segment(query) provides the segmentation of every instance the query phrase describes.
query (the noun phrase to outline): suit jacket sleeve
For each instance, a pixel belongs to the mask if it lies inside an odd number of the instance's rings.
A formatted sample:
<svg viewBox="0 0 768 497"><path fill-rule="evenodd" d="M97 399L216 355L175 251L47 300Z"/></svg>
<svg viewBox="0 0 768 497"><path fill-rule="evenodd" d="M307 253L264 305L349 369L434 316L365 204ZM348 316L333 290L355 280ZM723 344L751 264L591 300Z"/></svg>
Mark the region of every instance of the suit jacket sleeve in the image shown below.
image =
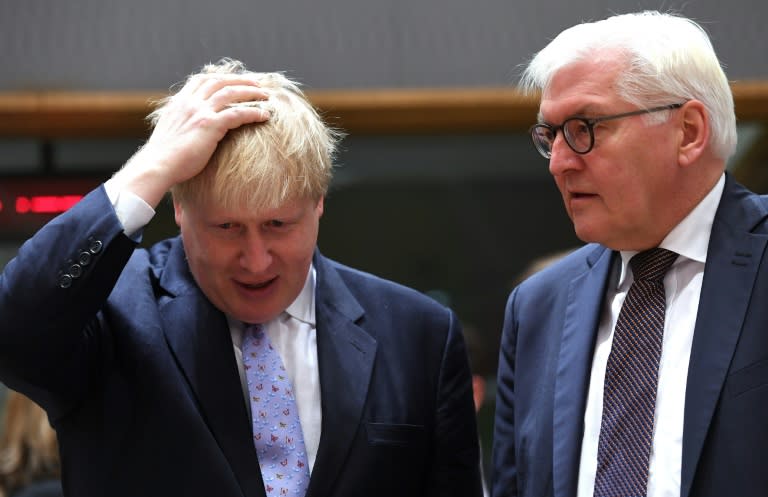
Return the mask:
<svg viewBox="0 0 768 497"><path fill-rule="evenodd" d="M101 356L105 349L104 338L97 333L97 312L103 306L136 244L122 234L122 227L104 190L101 186L92 192L70 210L51 221L23 245L14 259L8 263L0 277L0 317L3 323L0 333L0 379L10 387L23 392L42 405L54 417L72 405L87 390L89 381L95 381Z"/></svg>
<svg viewBox="0 0 768 497"><path fill-rule="evenodd" d="M469 368L465 346L457 319L451 311L451 320L440 372L436 419L434 454L434 469L431 480L429 496L481 496L482 492L476 422L472 393L471 374Z"/></svg>
<svg viewBox="0 0 768 497"><path fill-rule="evenodd" d="M514 398L515 363L517 326L514 314L515 299L517 294L516 289L509 298L506 309L500 351L497 384L497 392L494 431L492 493L493 497L513 497L518 495L517 481L518 477L516 462L515 439Z"/></svg>

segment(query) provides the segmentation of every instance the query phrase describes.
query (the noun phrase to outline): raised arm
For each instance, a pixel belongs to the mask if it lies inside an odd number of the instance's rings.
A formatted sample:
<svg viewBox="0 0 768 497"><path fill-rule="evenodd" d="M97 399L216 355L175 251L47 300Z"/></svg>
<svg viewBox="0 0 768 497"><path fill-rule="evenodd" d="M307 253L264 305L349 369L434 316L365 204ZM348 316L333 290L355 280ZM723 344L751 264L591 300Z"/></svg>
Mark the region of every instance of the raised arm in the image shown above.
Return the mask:
<svg viewBox="0 0 768 497"><path fill-rule="evenodd" d="M172 186L197 174L205 167L220 141L229 130L248 123L265 121L270 113L254 105L232 105L237 103L265 100L268 96L251 75L206 74L191 77L185 86L163 106L153 132L147 142L106 185L90 193L81 202L46 225L20 248L18 255L3 269L0 279L0 381L27 394L54 414L67 409L100 374L100 364L108 358L111 337L105 332L98 316L135 249L136 242L123 230L126 226L123 209L114 210L121 194L128 192L154 208Z"/></svg>

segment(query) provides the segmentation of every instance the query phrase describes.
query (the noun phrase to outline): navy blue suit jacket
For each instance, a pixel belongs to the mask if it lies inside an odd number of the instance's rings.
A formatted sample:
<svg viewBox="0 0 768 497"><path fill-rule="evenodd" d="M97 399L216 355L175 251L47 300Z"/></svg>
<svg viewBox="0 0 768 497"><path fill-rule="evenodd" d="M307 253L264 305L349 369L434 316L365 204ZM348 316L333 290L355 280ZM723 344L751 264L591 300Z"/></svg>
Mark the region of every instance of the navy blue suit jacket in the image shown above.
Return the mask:
<svg viewBox="0 0 768 497"><path fill-rule="evenodd" d="M0 278L0 379L45 407L61 441L64 489L70 496L256 497L265 495L226 317L206 299L190 274L180 238L170 239L143 251L125 236L102 187L26 241ZM317 273L316 299L317 343L322 402L322 434L307 496L480 496L478 443L468 363L459 325L453 312L415 291L332 262L316 252L314 263Z"/></svg>
<svg viewBox="0 0 768 497"><path fill-rule="evenodd" d="M682 451L681 497L768 496L768 473L764 461L768 454L768 260L768 199L749 192L726 175L726 186L713 223L695 328L686 389ZM500 357L494 444L494 497L511 496L542 497L573 497L576 493L585 405L598 324L609 275L617 253L591 243L529 279L513 291L507 305Z"/></svg>

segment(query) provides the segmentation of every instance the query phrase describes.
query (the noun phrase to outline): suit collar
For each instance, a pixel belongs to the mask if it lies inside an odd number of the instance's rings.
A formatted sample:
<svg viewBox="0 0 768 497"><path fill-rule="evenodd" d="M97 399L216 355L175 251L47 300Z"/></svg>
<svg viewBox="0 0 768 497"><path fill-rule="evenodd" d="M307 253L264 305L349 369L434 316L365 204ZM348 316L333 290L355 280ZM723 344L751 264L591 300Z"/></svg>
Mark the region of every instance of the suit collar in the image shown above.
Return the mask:
<svg viewBox="0 0 768 497"><path fill-rule="evenodd" d="M341 473L353 440L357 434L366 400L377 347L376 341L364 328L364 310L352 293L334 264L317 252L313 261L317 271L316 296L317 343L322 402L322 432L316 460L307 494L308 497L331 494L334 481Z"/></svg>
<svg viewBox="0 0 768 497"><path fill-rule="evenodd" d="M685 405L681 481L681 497L688 497L706 436L740 335L750 299L750 295L768 240L765 231L756 234L756 228L768 218L768 211L761 198L737 184L727 174L725 188L713 224L707 256L689 366Z"/></svg>
<svg viewBox="0 0 768 497"><path fill-rule="evenodd" d="M614 252L602 246L596 246L587 256L584 271L568 283L568 291L555 383L553 418L553 481L555 497L567 497L576 495L581 443L583 432L583 420L596 334L605 291L613 265Z"/></svg>
<svg viewBox="0 0 768 497"><path fill-rule="evenodd" d="M252 439L251 430L230 334L224 314L212 305L195 283L188 268L181 241L177 238L170 242L163 242L157 249L153 249L154 270L159 279L161 290L168 295L159 299L159 309L166 340L190 388L190 392L204 420L233 471L246 497L264 496L264 488Z"/></svg>
<svg viewBox="0 0 768 497"><path fill-rule="evenodd" d="M153 246L150 252L151 269L162 290L172 296L180 295L190 292L198 292L199 290L189 269L181 237L177 237L165 240Z"/></svg>
<svg viewBox="0 0 768 497"><path fill-rule="evenodd" d="M313 264L316 270L316 309L321 308L340 314L350 321L357 321L363 317L364 309L349 289L337 269L338 265L329 260L316 250L313 260Z"/></svg>
<svg viewBox="0 0 768 497"><path fill-rule="evenodd" d="M677 253L681 256L701 263L705 263L713 224L725 185L725 175L723 174L710 191L680 223L672 229L659 246Z"/></svg>
<svg viewBox="0 0 768 497"><path fill-rule="evenodd" d="M310 325L314 327L316 325L315 312L315 293L316 271L313 265L310 265L306 279L301 291L294 301L288 306L284 312L291 316L292 318Z"/></svg>
<svg viewBox="0 0 768 497"><path fill-rule="evenodd" d="M202 414L232 468L246 496L263 496L264 492L237 369L225 316L207 300L195 283L188 268L181 240L177 238L159 245L152 251L153 271L165 296L160 298L160 312L167 341L189 385ZM328 495L345 462L347 454L360 424L376 353L376 340L361 327L365 312L340 275L335 264L316 252L313 262L316 272L316 289L315 293L318 355L322 402L322 428L320 444L307 495ZM232 419L233 412L237 413L237 420Z"/></svg>

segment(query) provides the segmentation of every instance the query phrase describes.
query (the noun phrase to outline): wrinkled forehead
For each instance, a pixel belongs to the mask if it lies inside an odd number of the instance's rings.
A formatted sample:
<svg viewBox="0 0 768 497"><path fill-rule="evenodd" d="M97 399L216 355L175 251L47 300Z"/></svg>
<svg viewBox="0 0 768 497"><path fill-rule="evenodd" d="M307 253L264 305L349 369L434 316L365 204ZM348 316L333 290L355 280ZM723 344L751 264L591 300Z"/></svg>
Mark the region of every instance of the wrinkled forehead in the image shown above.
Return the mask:
<svg viewBox="0 0 768 497"><path fill-rule="evenodd" d="M590 54L585 54L565 64L553 66L548 78L542 82L542 93L564 90L563 86L568 87L576 85L591 87L595 85L602 85L602 91L608 91L615 90L615 82L619 76L629 68L629 63L626 55L618 50L602 49Z"/></svg>
<svg viewBox="0 0 768 497"><path fill-rule="evenodd" d="M582 114L588 115L599 112L616 105L621 100L616 83L624 66L615 60L582 60L562 67L553 74L548 83L542 91L539 110L539 117L549 121L559 117L563 119L571 115Z"/></svg>

